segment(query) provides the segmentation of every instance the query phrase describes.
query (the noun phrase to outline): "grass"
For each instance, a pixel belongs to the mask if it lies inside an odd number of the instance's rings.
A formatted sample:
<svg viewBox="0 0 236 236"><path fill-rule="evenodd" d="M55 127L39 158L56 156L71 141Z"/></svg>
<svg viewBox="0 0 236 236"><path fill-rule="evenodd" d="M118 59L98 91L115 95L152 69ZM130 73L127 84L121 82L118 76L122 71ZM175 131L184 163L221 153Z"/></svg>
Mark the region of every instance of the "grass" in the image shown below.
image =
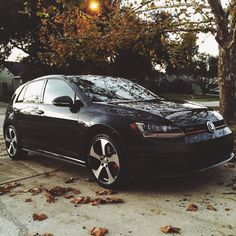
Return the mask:
<svg viewBox="0 0 236 236"><path fill-rule="evenodd" d="M186 94L170 93L164 93L160 94L160 95L166 98L173 99L187 100L204 101L218 101L219 99L220 98L216 95L207 95L191 94Z"/></svg>

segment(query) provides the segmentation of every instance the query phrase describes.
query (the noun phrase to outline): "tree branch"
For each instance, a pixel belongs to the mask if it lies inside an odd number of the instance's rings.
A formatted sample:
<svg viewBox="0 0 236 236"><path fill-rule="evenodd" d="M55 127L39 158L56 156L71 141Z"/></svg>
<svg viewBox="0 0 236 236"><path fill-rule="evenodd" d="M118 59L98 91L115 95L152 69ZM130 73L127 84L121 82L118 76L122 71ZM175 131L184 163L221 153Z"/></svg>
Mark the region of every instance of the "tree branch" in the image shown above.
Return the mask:
<svg viewBox="0 0 236 236"><path fill-rule="evenodd" d="M226 45L225 44L228 40L229 33L228 31L228 27L227 23L228 23L227 15L222 6L220 0L208 0L209 6L210 4L211 9L216 21L216 24L218 28L218 34L216 38L220 45L222 46Z"/></svg>

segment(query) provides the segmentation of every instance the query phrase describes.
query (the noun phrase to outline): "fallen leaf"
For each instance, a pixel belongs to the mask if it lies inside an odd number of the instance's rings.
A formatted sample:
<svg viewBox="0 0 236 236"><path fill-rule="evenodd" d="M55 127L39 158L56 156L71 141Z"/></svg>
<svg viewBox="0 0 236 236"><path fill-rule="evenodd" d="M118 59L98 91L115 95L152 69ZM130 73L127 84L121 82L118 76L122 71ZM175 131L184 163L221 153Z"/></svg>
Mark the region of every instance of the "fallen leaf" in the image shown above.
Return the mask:
<svg viewBox="0 0 236 236"><path fill-rule="evenodd" d="M46 191L54 196L62 196L64 194L74 190L73 188L67 187L69 188L59 186L55 186L53 187L52 187L48 189L46 189ZM80 191L78 190L76 190L76 191Z"/></svg>
<svg viewBox="0 0 236 236"><path fill-rule="evenodd" d="M124 203L124 201L122 199L114 197L110 197L102 198L99 197L99 198L92 199L91 201L91 205L96 206L94 205L105 204L113 204Z"/></svg>
<svg viewBox="0 0 236 236"><path fill-rule="evenodd" d="M189 204L186 210L187 211L197 211L198 210L198 206L192 203L193 204Z"/></svg>
<svg viewBox="0 0 236 236"><path fill-rule="evenodd" d="M73 194L80 194L81 193L80 190L74 189L72 191Z"/></svg>
<svg viewBox="0 0 236 236"><path fill-rule="evenodd" d="M91 231L90 229L90 234L94 236L103 236L108 233L108 229L99 227L94 227Z"/></svg>
<svg viewBox="0 0 236 236"><path fill-rule="evenodd" d="M96 205L103 204L113 204L124 203L124 201L122 199L114 197L109 197L103 198L99 197L94 199L92 199L89 197L79 197L81 198L76 198L71 201L72 203L79 204L85 204L89 203L94 206Z"/></svg>
<svg viewBox="0 0 236 236"><path fill-rule="evenodd" d="M46 214L43 213L39 214L34 213L33 216L33 220L36 221L37 220L38 221L42 221L48 218Z"/></svg>
<svg viewBox="0 0 236 236"><path fill-rule="evenodd" d="M45 233L41 236L55 236L53 234L49 233Z"/></svg>
<svg viewBox="0 0 236 236"><path fill-rule="evenodd" d="M217 211L217 209L213 207L213 206L209 204L208 206L207 204L207 209L210 210Z"/></svg>
<svg viewBox="0 0 236 236"><path fill-rule="evenodd" d="M67 179L63 182L68 183L73 183L80 178L77 177L71 177Z"/></svg>
<svg viewBox="0 0 236 236"><path fill-rule="evenodd" d="M45 194L46 200L48 203L51 203L56 201L57 200L54 195L48 192L43 193Z"/></svg>
<svg viewBox="0 0 236 236"><path fill-rule="evenodd" d="M39 195L37 194L42 193L43 189L41 188L35 187L30 189L27 191L33 194L31 195Z"/></svg>
<svg viewBox="0 0 236 236"><path fill-rule="evenodd" d="M0 195L2 195L6 193L9 193L12 189L17 187L20 186L21 186L21 184L17 182L12 182L12 183L1 186L0 187Z"/></svg>
<svg viewBox="0 0 236 236"><path fill-rule="evenodd" d="M111 190L104 190L100 191L96 191L96 194L99 195L108 195L117 194L117 191Z"/></svg>
<svg viewBox="0 0 236 236"><path fill-rule="evenodd" d="M63 198L69 199L74 198L74 195L70 195L68 194L63 196L65 197Z"/></svg>
<svg viewBox="0 0 236 236"><path fill-rule="evenodd" d="M161 227L161 231L164 233L180 233L181 228L169 226L164 226L166 227Z"/></svg>
<svg viewBox="0 0 236 236"><path fill-rule="evenodd" d="M91 202L91 198L89 197L79 197L81 198L76 198L71 201L72 203L79 204L87 204Z"/></svg>
<svg viewBox="0 0 236 236"><path fill-rule="evenodd" d="M30 198L28 198L23 201L25 202L32 202L32 199Z"/></svg>

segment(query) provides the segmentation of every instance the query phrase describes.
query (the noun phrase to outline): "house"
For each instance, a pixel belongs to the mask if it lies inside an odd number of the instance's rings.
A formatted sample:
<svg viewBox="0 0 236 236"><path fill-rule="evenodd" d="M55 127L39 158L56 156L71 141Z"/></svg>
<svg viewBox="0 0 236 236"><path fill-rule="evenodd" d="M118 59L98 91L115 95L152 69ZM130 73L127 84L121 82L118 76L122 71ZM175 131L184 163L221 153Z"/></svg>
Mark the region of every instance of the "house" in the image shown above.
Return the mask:
<svg viewBox="0 0 236 236"><path fill-rule="evenodd" d="M24 75L28 70L28 65L23 63L15 62L6 62L0 69L0 100L4 101L8 101L14 92L21 84L25 82L25 78L26 79Z"/></svg>

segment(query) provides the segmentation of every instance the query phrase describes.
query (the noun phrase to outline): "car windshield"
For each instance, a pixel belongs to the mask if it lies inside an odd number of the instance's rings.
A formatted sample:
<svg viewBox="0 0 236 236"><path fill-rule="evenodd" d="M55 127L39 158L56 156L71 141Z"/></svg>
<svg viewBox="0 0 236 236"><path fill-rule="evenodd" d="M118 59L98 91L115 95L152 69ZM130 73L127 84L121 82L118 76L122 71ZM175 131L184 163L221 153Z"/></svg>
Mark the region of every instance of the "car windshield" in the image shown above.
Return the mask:
<svg viewBox="0 0 236 236"><path fill-rule="evenodd" d="M161 98L152 92L137 84L125 79L121 78L106 77L98 76L80 76L78 77L71 77L77 86L89 97L90 97L93 102L103 102L136 101L142 101L159 99Z"/></svg>

